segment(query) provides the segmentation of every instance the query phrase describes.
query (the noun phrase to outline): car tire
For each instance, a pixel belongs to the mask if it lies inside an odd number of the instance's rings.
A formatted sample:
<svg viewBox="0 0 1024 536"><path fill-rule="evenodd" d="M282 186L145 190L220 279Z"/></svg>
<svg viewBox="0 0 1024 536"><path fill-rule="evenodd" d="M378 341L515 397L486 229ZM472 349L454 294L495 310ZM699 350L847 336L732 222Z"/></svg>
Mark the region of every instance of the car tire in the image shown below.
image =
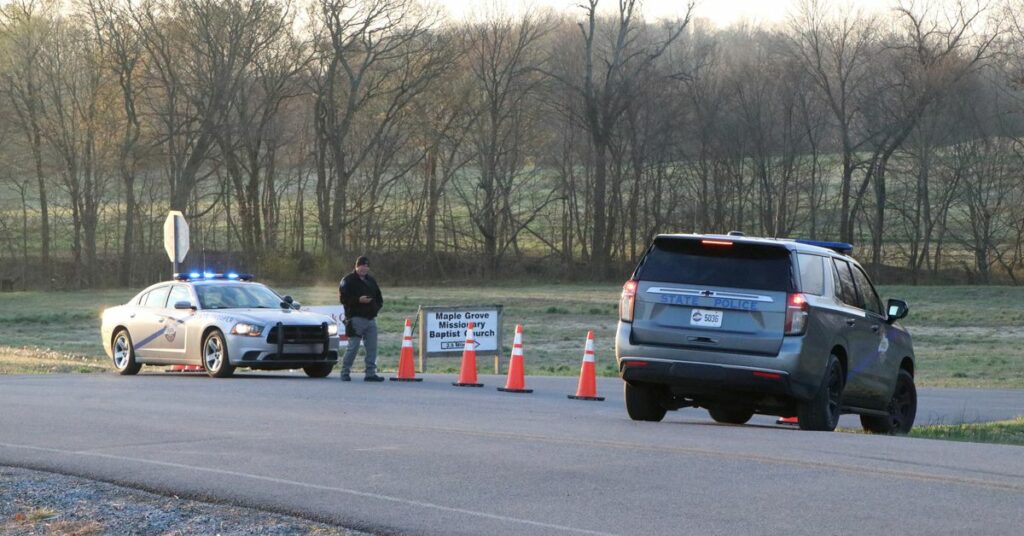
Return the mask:
<svg viewBox="0 0 1024 536"><path fill-rule="evenodd" d="M908 434L912 428L916 417L917 401L917 395L913 377L907 370L901 369L898 373L895 389L888 405L889 416L885 417L862 415L861 420L862 427L866 432L874 434Z"/></svg>
<svg viewBox="0 0 1024 536"><path fill-rule="evenodd" d="M665 407L661 405L657 390L647 385L625 382L624 387L624 396L626 409L628 414L632 420L639 421L659 422L663 419L667 411Z"/></svg>
<svg viewBox="0 0 1024 536"><path fill-rule="evenodd" d="M212 330L204 339L202 345L202 359L204 368L210 377L219 378L226 378L231 376L234 372L235 367L229 362L227 346L222 332L218 330Z"/></svg>
<svg viewBox="0 0 1024 536"><path fill-rule="evenodd" d="M829 358L820 387L811 400L798 404L798 413L799 425L802 430L819 431L834 431L837 426L841 411L842 394L844 383L841 365L837 357L833 354Z"/></svg>
<svg viewBox="0 0 1024 536"><path fill-rule="evenodd" d="M114 335L112 345L113 363L119 375L136 375L140 370L142 365L136 362L133 343L129 332L125 329L120 329Z"/></svg>
<svg viewBox="0 0 1024 536"><path fill-rule="evenodd" d="M713 420L719 423L739 425L745 424L751 419L754 414L754 410L750 408L723 406L708 408L708 412Z"/></svg>
<svg viewBox="0 0 1024 536"><path fill-rule="evenodd" d="M303 367L303 371L311 378L324 378L329 376L333 370L334 364L332 363L324 363L320 364L316 364Z"/></svg>

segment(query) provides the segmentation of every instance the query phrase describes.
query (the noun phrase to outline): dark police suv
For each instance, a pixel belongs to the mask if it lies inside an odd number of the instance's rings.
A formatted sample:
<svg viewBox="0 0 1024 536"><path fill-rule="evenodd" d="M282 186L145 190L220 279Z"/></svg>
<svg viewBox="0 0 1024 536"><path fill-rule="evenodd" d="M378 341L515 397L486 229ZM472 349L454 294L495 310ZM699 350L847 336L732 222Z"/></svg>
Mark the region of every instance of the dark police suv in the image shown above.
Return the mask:
<svg viewBox="0 0 1024 536"><path fill-rule="evenodd" d="M841 413L859 413L864 430L875 433L908 433L916 416L915 362L910 334L896 322L908 314L907 303L892 299L884 306L863 268L849 256L853 247L847 244L746 237L734 232L727 235L658 235L623 288L616 342L616 355L621 376L625 382L625 406L633 420L660 421L669 409L703 406L718 423L745 424L755 413L798 417L801 429L834 431Z"/></svg>

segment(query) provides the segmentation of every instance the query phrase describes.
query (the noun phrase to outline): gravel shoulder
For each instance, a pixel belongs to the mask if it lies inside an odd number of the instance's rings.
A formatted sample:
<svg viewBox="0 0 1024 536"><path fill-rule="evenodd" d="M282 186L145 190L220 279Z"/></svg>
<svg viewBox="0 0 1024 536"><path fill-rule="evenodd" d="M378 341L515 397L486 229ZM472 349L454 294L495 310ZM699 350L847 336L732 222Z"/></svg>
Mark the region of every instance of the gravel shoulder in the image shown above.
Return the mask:
<svg viewBox="0 0 1024 536"><path fill-rule="evenodd" d="M15 536L44 535L50 534L84 536L113 534L210 535L275 535L306 534L330 536L362 536L366 533L289 516L274 514L246 508L213 504L164 496L96 481L50 473L0 466L0 534Z"/></svg>

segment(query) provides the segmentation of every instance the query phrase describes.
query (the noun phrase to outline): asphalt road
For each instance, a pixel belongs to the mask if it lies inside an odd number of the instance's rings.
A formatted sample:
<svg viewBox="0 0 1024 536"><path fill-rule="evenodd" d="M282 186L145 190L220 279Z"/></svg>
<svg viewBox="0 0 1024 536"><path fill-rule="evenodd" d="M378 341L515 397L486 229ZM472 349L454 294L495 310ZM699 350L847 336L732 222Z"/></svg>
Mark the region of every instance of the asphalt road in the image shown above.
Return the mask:
<svg viewBox="0 0 1024 536"><path fill-rule="evenodd" d="M663 423L630 422L623 409L620 380L603 378L598 384L605 403L567 400L576 385L573 378L528 378L533 395L498 393L499 377L482 376L485 388L456 388L451 377L428 376L426 382L370 384L305 377L252 375L217 381L198 375L157 374L128 377L104 374L0 377L0 464L62 472L164 493L291 513L375 532L421 534L950 534L1019 534L1024 522L1024 448L842 433L812 433L776 426L766 417L746 426L717 426L700 410L671 411ZM922 421L981 420L1024 414L1024 391L921 390Z"/></svg>

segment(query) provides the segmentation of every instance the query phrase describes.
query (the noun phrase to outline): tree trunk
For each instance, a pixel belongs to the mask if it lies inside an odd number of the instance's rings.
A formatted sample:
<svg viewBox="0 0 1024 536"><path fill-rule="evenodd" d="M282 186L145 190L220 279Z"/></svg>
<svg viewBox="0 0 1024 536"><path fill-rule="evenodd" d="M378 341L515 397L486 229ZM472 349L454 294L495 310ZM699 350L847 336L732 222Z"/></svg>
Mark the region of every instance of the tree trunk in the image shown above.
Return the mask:
<svg viewBox="0 0 1024 536"><path fill-rule="evenodd" d="M607 162L607 149L605 141L596 135L593 139L593 150L595 151L592 214L593 221L591 247L591 274L599 278L604 276L607 270L606 202Z"/></svg>

